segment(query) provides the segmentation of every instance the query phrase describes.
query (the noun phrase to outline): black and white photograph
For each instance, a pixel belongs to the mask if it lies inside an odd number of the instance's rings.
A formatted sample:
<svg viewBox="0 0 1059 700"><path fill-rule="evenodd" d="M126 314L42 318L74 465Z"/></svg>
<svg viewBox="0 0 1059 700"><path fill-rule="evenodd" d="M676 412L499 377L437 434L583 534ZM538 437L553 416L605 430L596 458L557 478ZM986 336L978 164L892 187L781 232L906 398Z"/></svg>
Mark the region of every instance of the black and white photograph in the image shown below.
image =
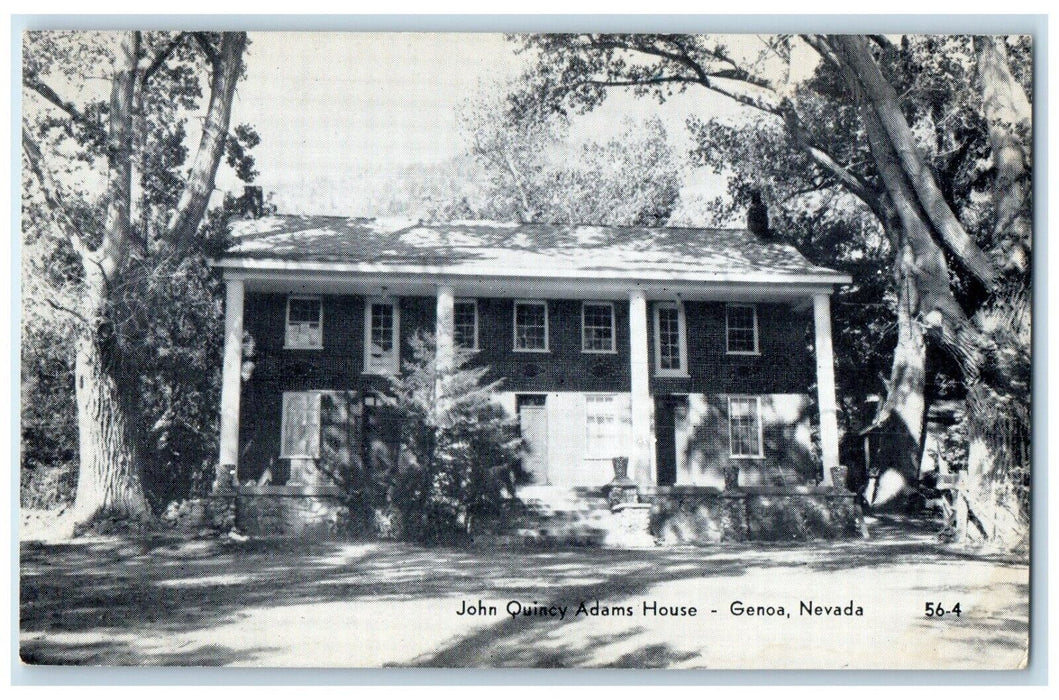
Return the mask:
<svg viewBox="0 0 1059 700"><path fill-rule="evenodd" d="M551 33L34 28L20 33L20 232L21 308L17 564L18 654L24 666L219 666L273 668L454 668L1019 671L1030 663L1030 536L1036 450L1032 449L1033 317L1035 36L1030 33L752 33Z"/></svg>

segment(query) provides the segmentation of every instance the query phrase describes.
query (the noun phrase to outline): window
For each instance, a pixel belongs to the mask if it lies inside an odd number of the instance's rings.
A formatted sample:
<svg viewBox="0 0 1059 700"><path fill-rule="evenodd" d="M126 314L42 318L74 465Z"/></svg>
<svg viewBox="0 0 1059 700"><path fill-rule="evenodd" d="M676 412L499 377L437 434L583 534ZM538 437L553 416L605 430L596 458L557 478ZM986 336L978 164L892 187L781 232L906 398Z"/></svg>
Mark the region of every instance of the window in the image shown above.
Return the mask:
<svg viewBox="0 0 1059 700"><path fill-rule="evenodd" d="M656 371L659 376L670 376L687 377L687 349L684 308L680 303L660 303L655 305L655 337Z"/></svg>
<svg viewBox="0 0 1059 700"><path fill-rule="evenodd" d="M517 301L514 306L514 351L548 352L548 314L547 303L543 301Z"/></svg>
<svg viewBox="0 0 1059 700"><path fill-rule="evenodd" d="M629 456L632 429L630 397L626 394L587 394L586 399L586 454L589 459L608 459L618 456Z"/></svg>
<svg viewBox="0 0 1059 700"><path fill-rule="evenodd" d="M320 414L321 392L283 392L281 450L280 458L315 458L319 456L320 442Z"/></svg>
<svg viewBox="0 0 1059 700"><path fill-rule="evenodd" d="M756 306L743 304L727 304L726 309L726 322L727 354L758 354L758 332Z"/></svg>
<svg viewBox="0 0 1059 700"><path fill-rule="evenodd" d="M392 301L382 300L369 300L366 305L365 334L365 372L376 374L396 373L399 366L399 310L397 304Z"/></svg>
<svg viewBox="0 0 1059 700"><path fill-rule="evenodd" d="M582 351L588 353L615 353L615 330L614 307L611 302L583 302L582 307L582 332L583 342Z"/></svg>
<svg viewBox="0 0 1059 700"><path fill-rule="evenodd" d="M285 347L293 349L322 349L322 300L318 297L290 296L287 300L287 315Z"/></svg>
<svg viewBox="0 0 1059 700"><path fill-rule="evenodd" d="M730 452L732 457L741 458L758 458L763 457L762 446L762 427L760 415L760 399L756 397L730 397L728 401L730 438Z"/></svg>
<svg viewBox="0 0 1059 700"><path fill-rule="evenodd" d="M454 313L453 338L455 347L466 350L478 350L478 327L477 304L474 300L456 300L453 309Z"/></svg>

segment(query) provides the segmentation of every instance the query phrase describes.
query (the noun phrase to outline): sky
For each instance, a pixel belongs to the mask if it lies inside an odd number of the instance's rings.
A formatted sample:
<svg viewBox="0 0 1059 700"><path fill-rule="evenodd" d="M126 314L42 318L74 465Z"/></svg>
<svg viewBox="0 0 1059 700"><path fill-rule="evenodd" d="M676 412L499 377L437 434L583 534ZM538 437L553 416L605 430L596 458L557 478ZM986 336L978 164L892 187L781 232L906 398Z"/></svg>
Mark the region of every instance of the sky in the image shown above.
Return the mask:
<svg viewBox="0 0 1059 700"><path fill-rule="evenodd" d="M263 141L254 151L261 185L281 213L371 215L370 206L401 171L411 166L438 164L466 151L458 120L460 106L479 95L499 92L526 67L529 57L516 55L514 45L499 34L329 33L290 33L254 32L246 56L246 78L238 86L231 122L253 124ZM735 113L734 104L701 90L691 90L659 107L653 101L620 94L573 124L572 138L605 138L618 130L624 117L640 119L656 114L662 117L676 148L686 152L689 145L684 124L690 112L705 117ZM708 172L690 173L688 186L701 192L723 190L724 179ZM219 187L232 190L240 186L229 172L219 175Z"/></svg>

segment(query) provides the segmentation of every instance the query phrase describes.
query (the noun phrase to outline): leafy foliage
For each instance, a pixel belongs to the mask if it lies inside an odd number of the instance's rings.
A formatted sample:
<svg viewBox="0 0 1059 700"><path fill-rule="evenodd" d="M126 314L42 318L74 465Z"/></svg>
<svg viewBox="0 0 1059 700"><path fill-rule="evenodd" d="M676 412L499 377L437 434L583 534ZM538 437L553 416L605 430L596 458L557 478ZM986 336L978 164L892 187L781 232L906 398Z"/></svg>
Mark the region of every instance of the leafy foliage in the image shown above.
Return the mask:
<svg viewBox="0 0 1059 700"><path fill-rule="evenodd" d="M495 516L500 512L505 492L510 493L521 447L516 424L492 399L500 382L483 382L489 368L468 366L471 358L468 353L458 352L450 369L438 369L434 339L429 333L419 332L411 341L411 359L405 362L400 375L391 379L391 394L382 398L400 416L402 461L391 476L389 490L393 504L400 514L405 536L423 542L445 542L465 536L477 521Z"/></svg>
<svg viewBox="0 0 1059 700"><path fill-rule="evenodd" d="M577 223L603 225L664 225L678 203L683 163L668 143L666 131L660 119L649 119L640 124L627 119L621 134L602 141L571 142L567 118L538 110L516 113L501 100L469 105L462 118L476 172L470 174L476 186L465 190L450 201L443 201L434 216L444 219L479 218L507 221Z"/></svg>
<svg viewBox="0 0 1059 700"><path fill-rule="evenodd" d="M128 394L136 398L132 413L147 496L155 509L205 489L216 443L222 296L218 280L205 261L223 247L225 222L238 205L230 196L210 213L188 247L180 246L167 234L167 224L185 186L190 153L188 125L200 108L208 75L205 60L193 41L172 32L144 32L144 49L166 59L140 75L132 157L137 178L132 224L135 249L129 263L111 287L104 312ZM84 291L83 269L69 239L58 231L38 181L26 177L23 192L23 414L23 501L29 503L67 502L72 497L77 467L77 425L72 361L75 335L85 327L78 306ZM96 172L106 167L106 152L102 137L108 106L102 96L94 97L94 76L113 60L114 36L107 33L39 32L27 34L24 62L27 110L24 125L40 138L48 166L63 190L67 213L90 246L101 241L105 204ZM261 140L251 126L241 124L227 140L227 163L246 182L256 174L250 149ZM66 112L41 95L47 84L57 84L81 104ZM60 469L62 478L45 476Z"/></svg>

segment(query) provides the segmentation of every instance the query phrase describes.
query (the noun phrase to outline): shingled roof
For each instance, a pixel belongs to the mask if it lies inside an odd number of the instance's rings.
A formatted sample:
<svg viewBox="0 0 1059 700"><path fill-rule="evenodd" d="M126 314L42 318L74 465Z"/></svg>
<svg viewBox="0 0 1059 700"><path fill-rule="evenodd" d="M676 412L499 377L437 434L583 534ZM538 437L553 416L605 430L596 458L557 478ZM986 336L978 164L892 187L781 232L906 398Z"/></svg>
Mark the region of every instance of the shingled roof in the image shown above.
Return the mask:
<svg viewBox="0 0 1059 700"><path fill-rule="evenodd" d="M311 216L269 216L232 222L233 243L216 264L222 267L345 271L352 272L412 272L478 276L638 279L674 279L715 281L849 283L849 276L811 263L791 245L764 241L745 229L530 224L511 224L483 221L424 223L405 220Z"/></svg>

